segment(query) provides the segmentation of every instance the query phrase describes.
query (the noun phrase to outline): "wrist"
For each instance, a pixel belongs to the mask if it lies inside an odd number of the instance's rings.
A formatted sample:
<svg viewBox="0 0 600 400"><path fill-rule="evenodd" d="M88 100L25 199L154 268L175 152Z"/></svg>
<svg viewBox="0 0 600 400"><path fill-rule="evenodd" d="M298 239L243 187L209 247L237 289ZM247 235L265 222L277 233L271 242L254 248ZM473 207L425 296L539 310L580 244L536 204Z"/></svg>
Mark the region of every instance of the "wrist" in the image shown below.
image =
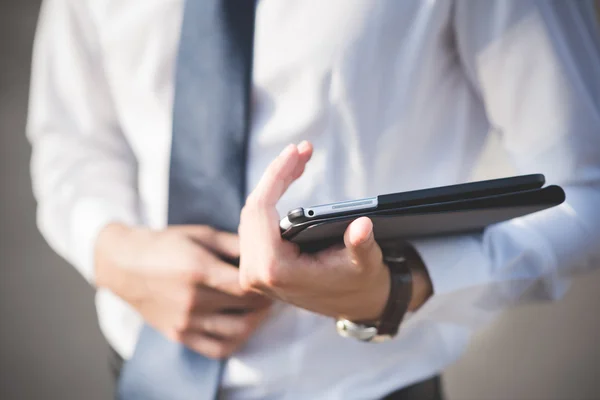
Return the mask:
<svg viewBox="0 0 600 400"><path fill-rule="evenodd" d="M401 246L382 248L383 256L383 269L387 270L388 282L388 288L384 291L380 285L379 292L385 300L383 310L379 311L376 317L361 321L345 319L338 319L336 326L338 332L341 336L354 338L362 341L373 342L380 342L388 340L395 336L406 313L413 293L412 286L412 272L409 268L409 256Z"/></svg>
<svg viewBox="0 0 600 400"><path fill-rule="evenodd" d="M431 281L427 272L425 269L411 269L412 278L413 284L413 290L410 302L409 303L407 311L412 312L417 310L431 297L433 293L433 289Z"/></svg>
<svg viewBox="0 0 600 400"><path fill-rule="evenodd" d="M342 316L342 318L355 322L371 324L379 322L390 299L391 291L391 272L387 265L383 264L373 278L369 280L370 284L365 288L364 295L357 297L358 304L349 315ZM410 297L406 299L408 303L405 309L406 311L413 312L420 308L429 298L433 293L432 284L424 264L416 251L410 247L405 247L401 252L406 260L407 273L410 273Z"/></svg>
<svg viewBox="0 0 600 400"><path fill-rule="evenodd" d="M380 318L388 301L391 283L390 274L389 269L383 263L376 273L370 281L370 283L366 288L363 295L358 298L358 303L351 314L342 317L351 321L367 323L377 322Z"/></svg>
<svg viewBox="0 0 600 400"><path fill-rule="evenodd" d="M413 312L419 309L433 294L433 286L425 265L417 252L414 248L410 247L408 251L409 255L407 258L412 277L412 292L407 311Z"/></svg>
<svg viewBox="0 0 600 400"><path fill-rule="evenodd" d="M124 282L124 271L127 264L131 247L130 243L137 229L118 223L110 223L103 228L98 235L95 245L94 252L95 279L97 287L110 289L114 292L118 293Z"/></svg>

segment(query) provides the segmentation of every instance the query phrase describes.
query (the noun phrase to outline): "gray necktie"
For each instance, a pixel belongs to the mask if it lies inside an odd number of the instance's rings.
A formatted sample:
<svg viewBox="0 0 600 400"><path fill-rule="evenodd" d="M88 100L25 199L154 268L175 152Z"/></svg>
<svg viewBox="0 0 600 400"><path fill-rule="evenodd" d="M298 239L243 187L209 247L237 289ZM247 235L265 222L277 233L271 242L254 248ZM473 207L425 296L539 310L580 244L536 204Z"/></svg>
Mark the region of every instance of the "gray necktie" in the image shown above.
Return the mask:
<svg viewBox="0 0 600 400"><path fill-rule="evenodd" d="M249 110L255 1L223 0L188 0L185 5L176 72L169 188L168 224L206 224L221 230L236 231L239 223L239 214L245 200L245 168L250 109ZM216 398L224 362L209 359L165 338L146 324L142 329L133 357L124 365L118 388L118 398L125 400L180 400Z"/></svg>

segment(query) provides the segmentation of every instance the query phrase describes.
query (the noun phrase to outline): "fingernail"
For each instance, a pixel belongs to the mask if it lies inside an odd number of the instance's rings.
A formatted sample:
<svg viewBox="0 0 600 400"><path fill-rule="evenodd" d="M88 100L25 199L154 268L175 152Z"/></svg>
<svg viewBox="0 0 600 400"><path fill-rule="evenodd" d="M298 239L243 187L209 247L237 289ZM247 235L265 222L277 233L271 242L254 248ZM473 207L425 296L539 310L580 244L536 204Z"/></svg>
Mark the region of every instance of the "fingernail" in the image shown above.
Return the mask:
<svg viewBox="0 0 600 400"><path fill-rule="evenodd" d="M372 239L373 235L373 231L371 228L371 230L366 238L362 241L361 241L359 245L363 245L367 243Z"/></svg>
<svg viewBox="0 0 600 400"><path fill-rule="evenodd" d="M299 151L303 151L308 149L309 147L309 142L307 140L303 140L303 141L299 143L298 147Z"/></svg>
<svg viewBox="0 0 600 400"><path fill-rule="evenodd" d="M286 155L292 152L295 147L295 145L294 144L290 144L284 148L280 154L282 156Z"/></svg>

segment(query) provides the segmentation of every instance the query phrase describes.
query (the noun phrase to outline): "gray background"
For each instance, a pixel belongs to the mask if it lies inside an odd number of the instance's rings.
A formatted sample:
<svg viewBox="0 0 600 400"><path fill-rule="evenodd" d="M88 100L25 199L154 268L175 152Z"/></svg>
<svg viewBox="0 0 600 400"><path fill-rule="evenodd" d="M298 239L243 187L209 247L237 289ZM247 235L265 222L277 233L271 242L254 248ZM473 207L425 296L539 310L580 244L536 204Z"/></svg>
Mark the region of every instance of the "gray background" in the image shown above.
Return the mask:
<svg viewBox="0 0 600 400"><path fill-rule="evenodd" d="M25 139L24 131L31 46L39 2L35 0L0 0L0 355L0 399L109 399L112 391L107 365L107 347L99 332L95 318L92 291L73 269L51 252L38 233L35 224L34 201L31 193L28 167L29 147ZM600 338L600 271L577 279L566 297L558 303L524 306L508 312L476 337L465 356L444 374L448 399L599 399ZM498 176L510 172L496 143L492 141L484 158L488 167L479 171L477 177Z"/></svg>

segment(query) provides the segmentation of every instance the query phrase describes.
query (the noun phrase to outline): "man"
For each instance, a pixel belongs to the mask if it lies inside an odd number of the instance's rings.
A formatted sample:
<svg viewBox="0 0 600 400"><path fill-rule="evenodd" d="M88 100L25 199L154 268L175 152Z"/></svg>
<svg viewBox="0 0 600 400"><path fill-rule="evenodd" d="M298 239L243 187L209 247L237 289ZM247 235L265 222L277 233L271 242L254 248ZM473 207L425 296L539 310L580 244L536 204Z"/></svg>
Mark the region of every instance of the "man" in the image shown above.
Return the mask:
<svg viewBox="0 0 600 400"><path fill-rule="evenodd" d="M184 12L184 1L47 0L43 6L36 40L28 133L33 146L32 165L34 188L39 204L39 227L51 246L73 264L96 289L100 327L115 351L126 360L132 356L143 321L171 340L210 358L227 359L219 387L224 398L372 399L395 393L396 398L440 398L438 373L461 355L473 331L540 282L538 297L557 298L565 292L565 276L593 262L600 238L600 112L600 51L592 3L509 0L478 2L457 1L261 0L256 6L251 83L251 111L244 177L248 199L240 215L239 235L225 232L217 223L174 225L170 214L178 209L172 178L179 123L202 108L183 98L186 87L198 84L193 73L178 85L182 60L205 47L190 42L187 29L204 29L200 13ZM481 235L413 240L407 253L412 277L411 298L398 335L383 344L366 343L338 336L333 318L376 323L390 300L391 275L367 218L356 220L346 232L345 246L306 256L278 237L278 217L292 208L467 181L491 126L501 131L503 143L521 173L544 173L548 181L564 187L568 201L559 207L490 227ZM189 150L205 157L227 150L208 145L220 135L200 131L206 141ZM180 202L203 206L205 197ZM224 213L218 203L213 214L222 219ZM242 259L238 270L226 260ZM230 171L215 171L215 182ZM156 349L157 364L165 355ZM164 361L168 369L178 362Z"/></svg>

